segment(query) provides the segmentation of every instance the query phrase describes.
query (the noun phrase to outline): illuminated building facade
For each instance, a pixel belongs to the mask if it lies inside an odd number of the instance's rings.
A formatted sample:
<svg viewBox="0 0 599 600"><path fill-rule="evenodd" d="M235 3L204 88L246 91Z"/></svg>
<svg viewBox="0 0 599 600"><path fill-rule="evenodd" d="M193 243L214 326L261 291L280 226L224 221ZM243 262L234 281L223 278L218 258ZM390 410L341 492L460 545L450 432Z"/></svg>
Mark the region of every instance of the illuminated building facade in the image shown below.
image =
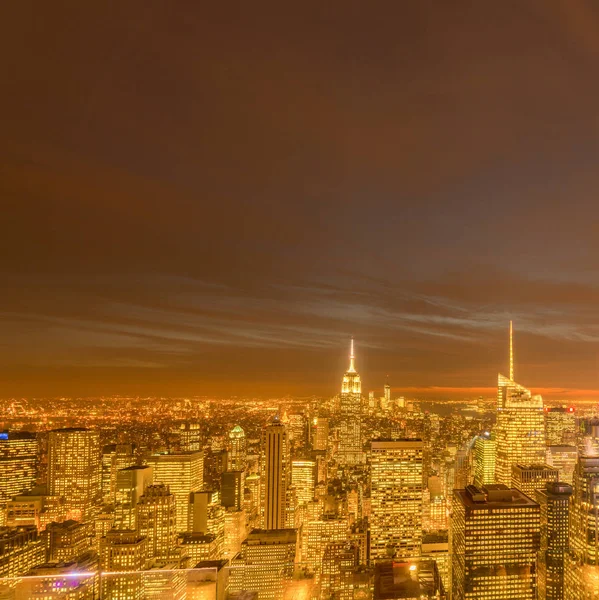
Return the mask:
<svg viewBox="0 0 599 600"><path fill-rule="evenodd" d="M203 452L184 452L173 454L159 454L150 456L147 463L153 467L153 482L166 484L176 499L177 521L177 531L182 532L186 531L189 518L190 504L189 499L191 493L202 489L203 483Z"/></svg>
<svg viewBox="0 0 599 600"><path fill-rule="evenodd" d="M350 351L350 362L349 367L343 377L340 399L340 435L338 451L338 462L343 465L355 465L363 462L363 455L361 437L361 379L355 368L354 342L352 337Z"/></svg>
<svg viewBox="0 0 599 600"><path fill-rule="evenodd" d="M48 438L48 483L50 496L64 496L69 517L76 520L89 520L94 516L101 497L101 462L99 436L99 432L83 428L69 428L50 431Z"/></svg>
<svg viewBox="0 0 599 600"><path fill-rule="evenodd" d="M94 531L93 532L92 523L82 523L71 520L60 523L52 523L40 534L45 543L47 561L64 562L72 561L89 549Z"/></svg>
<svg viewBox="0 0 599 600"><path fill-rule="evenodd" d="M535 497L535 490L541 490L545 489L547 483L557 482L559 478L559 474L558 470L546 464L530 465L523 465L517 464L512 467L512 486L525 494L533 500Z"/></svg>
<svg viewBox="0 0 599 600"><path fill-rule="evenodd" d="M304 523L302 530L302 545L301 560L310 570L318 576L321 572L321 568L325 549L329 543L346 542L348 538L348 523L346 519L332 518L323 518L319 520L310 520Z"/></svg>
<svg viewBox="0 0 599 600"><path fill-rule="evenodd" d="M224 528L222 558L229 559L236 555L241 549L241 545L247 534L246 527L246 516L244 510L227 510L224 514Z"/></svg>
<svg viewBox="0 0 599 600"><path fill-rule="evenodd" d="M45 546L37 531L36 527L32 526L25 526L23 527L0 527L0 578L5 577L9 578L25 574L36 565L45 562L46 553Z"/></svg>
<svg viewBox="0 0 599 600"><path fill-rule="evenodd" d="M548 483L544 489L536 490L535 498L540 507L540 549L538 559L538 600L564 600L564 573L565 559L568 548L569 516L569 503L573 488L568 484L559 482L560 483Z"/></svg>
<svg viewBox="0 0 599 600"><path fill-rule="evenodd" d="M576 443L576 415L574 407L552 407L545 410L545 435L547 445L571 445Z"/></svg>
<svg viewBox="0 0 599 600"><path fill-rule="evenodd" d="M129 443L125 444L112 444L103 447L102 454L101 476L102 502L108 504L115 502L117 472L135 464L136 459L134 445Z"/></svg>
<svg viewBox="0 0 599 600"><path fill-rule="evenodd" d="M312 449L326 452L328 447L329 431L329 419L325 417L315 417L313 421L312 430Z"/></svg>
<svg viewBox="0 0 599 600"><path fill-rule="evenodd" d="M285 586L292 578L295 566L297 538L295 529L280 529L278 530L253 530L242 544L241 552L232 559L229 581L229 593L247 590L258 593L259 600L281 600Z"/></svg>
<svg viewBox="0 0 599 600"><path fill-rule="evenodd" d="M226 471L221 476L221 502L222 506L236 510L241 510L243 502L244 482L243 471Z"/></svg>
<svg viewBox="0 0 599 600"><path fill-rule="evenodd" d="M540 543L540 509L538 504L519 491L500 484L487 486L481 490L473 486L454 491L453 512L451 522L450 551L452 563L451 578L453 600L477 599L484 600L535 600L537 591L536 564Z"/></svg>
<svg viewBox="0 0 599 600"><path fill-rule="evenodd" d="M146 487L144 492L137 504L137 516L139 534L147 539L147 558L162 561L167 561L172 558L177 544L177 531L176 522L177 514L175 497L165 484L154 484Z"/></svg>
<svg viewBox="0 0 599 600"><path fill-rule="evenodd" d="M496 443L494 433L485 432L476 438L474 445L474 485L480 487L495 483L495 471L496 449Z"/></svg>
<svg viewBox="0 0 599 600"><path fill-rule="evenodd" d="M289 486L290 470L290 462L287 429L276 415L271 424L267 426L264 432L263 450L264 454L263 466L264 474L264 500L263 509L264 529L271 530L277 530L285 528L286 520L287 490Z"/></svg>
<svg viewBox="0 0 599 600"><path fill-rule="evenodd" d="M136 507L139 500L144 493L147 486L152 483L152 467L145 465L143 466L132 466L119 470L116 477L115 508L115 522L114 526L119 529L137 529L137 514Z"/></svg>
<svg viewBox="0 0 599 600"><path fill-rule="evenodd" d="M247 460L247 443L245 433L241 426L237 425L229 432L229 444L230 448L228 456L228 471L245 471Z"/></svg>
<svg viewBox="0 0 599 600"><path fill-rule="evenodd" d="M541 396L532 396L530 392L518 384L499 375L499 388L500 406L498 410L496 428L496 482L507 486L511 485L512 467L516 464L540 464L544 462L546 456L544 432L544 419L543 402Z"/></svg>
<svg viewBox="0 0 599 600"><path fill-rule="evenodd" d="M359 564L359 550L357 546L346 541L328 543L324 549L322 561L320 580L320 600L327 600L331 598L342 600L354 600L354 581L356 568Z"/></svg>
<svg viewBox="0 0 599 600"><path fill-rule="evenodd" d="M100 541L100 554L102 571L112 573L104 573L101 584L103 600L142 600L144 596L144 588L141 573L137 574L131 571L139 571L146 567L147 555L147 539L135 531L112 530Z"/></svg>
<svg viewBox="0 0 599 600"><path fill-rule="evenodd" d="M0 512L2 512L3 506L14 496L35 486L38 443L35 434L26 432L4 431L0 433Z"/></svg>
<svg viewBox="0 0 599 600"><path fill-rule="evenodd" d="M371 517L370 558L375 561L395 556L400 557L415 556L419 552L422 536L423 488L422 455L424 446L421 440L381 440L372 440L370 455L371 477Z"/></svg>
<svg viewBox="0 0 599 600"><path fill-rule="evenodd" d="M202 450L202 431L200 423L184 423L180 425L179 432L179 438L180 450L183 452L197 452Z"/></svg>
<svg viewBox="0 0 599 600"><path fill-rule="evenodd" d="M291 465L291 484L295 487L297 500L298 504L306 504L314 499L316 464L314 460L300 459L294 459Z"/></svg>
<svg viewBox="0 0 599 600"><path fill-rule="evenodd" d="M559 473L559 480L567 483L572 484L575 469L578 458L578 451L576 446L565 446L561 445L557 446L547 446L546 456L548 464L557 469Z"/></svg>
<svg viewBox="0 0 599 600"><path fill-rule="evenodd" d="M573 486L573 491L570 504L569 527L569 553L566 559L564 582L565 586L565 600L585 600L598 598L599 590L599 457L592 457L580 456L574 475Z"/></svg>
<svg viewBox="0 0 599 600"><path fill-rule="evenodd" d="M435 560L416 558L399 561L382 562L375 565L374 578L374 600L398 600L402 599L423 600L445 598L443 585Z"/></svg>
<svg viewBox="0 0 599 600"><path fill-rule="evenodd" d="M216 536L212 534L207 534L191 532L179 534L178 545L182 556L186 556L190 558L189 565L195 565L201 561L217 559L219 552Z"/></svg>

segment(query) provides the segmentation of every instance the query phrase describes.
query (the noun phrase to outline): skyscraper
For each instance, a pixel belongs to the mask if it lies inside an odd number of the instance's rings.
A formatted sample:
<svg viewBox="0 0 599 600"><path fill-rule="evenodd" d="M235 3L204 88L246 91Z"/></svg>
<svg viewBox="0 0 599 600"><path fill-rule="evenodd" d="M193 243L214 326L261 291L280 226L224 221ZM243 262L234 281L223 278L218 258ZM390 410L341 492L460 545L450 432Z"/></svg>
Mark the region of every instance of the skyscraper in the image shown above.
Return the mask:
<svg viewBox="0 0 599 600"><path fill-rule="evenodd" d="M140 534L147 539L147 558L163 561L167 561L173 557L177 540L176 513L176 499L167 486L163 484L148 485L137 505L138 519L138 527Z"/></svg>
<svg viewBox="0 0 599 600"><path fill-rule="evenodd" d="M182 532L186 531L189 517L190 504L189 499L191 493L200 490L203 485L203 452L185 452L174 454L159 454L150 456L147 463L153 467L153 482L166 484L176 499L177 521L177 531Z"/></svg>
<svg viewBox="0 0 599 600"><path fill-rule="evenodd" d="M422 459L423 444L421 440L389 440L381 439L371 441L371 518L370 556L373 561L393 557L406 557L418 555L422 538L423 486Z"/></svg>
<svg viewBox="0 0 599 600"><path fill-rule="evenodd" d="M546 441L547 445L570 445L576 443L576 415L574 407L555 407L547 408L545 414L545 423Z"/></svg>
<svg viewBox="0 0 599 600"><path fill-rule="evenodd" d="M527 465L545 463L545 438L543 400L539 395L533 396L530 391L514 381L514 365L513 354L512 325L510 321L510 378L498 374L498 392L496 432L496 482L507 486L511 486L512 469L513 465L518 463Z"/></svg>
<svg viewBox="0 0 599 600"><path fill-rule="evenodd" d="M312 431L312 446L313 450L322 451L326 452L328 443L329 431L329 419L324 417L315 417L313 422Z"/></svg>
<svg viewBox="0 0 599 600"><path fill-rule="evenodd" d="M260 600L278 600L282 598L285 584L292 577L295 565L297 540L296 531L292 529L264 530L254 529L242 543L240 552L231 562L231 566L229 582L229 593L245 590L257 591Z"/></svg>
<svg viewBox="0 0 599 600"><path fill-rule="evenodd" d="M576 446L548 446L546 451L547 463L558 470L559 474L559 480L570 484L571 485L573 481L573 477L578 457L578 451Z"/></svg>
<svg viewBox="0 0 599 600"><path fill-rule="evenodd" d="M488 432L484 432L476 438L474 445L474 484L478 487L495 483L495 470L496 448L496 443L494 434Z"/></svg>
<svg viewBox="0 0 599 600"><path fill-rule="evenodd" d="M593 457L581 456L578 461L574 475L572 495L570 505L569 530L569 554L566 558L564 582L565 586L564 600L585 600L596 597L599 590L599 457Z"/></svg>
<svg viewBox="0 0 599 600"><path fill-rule="evenodd" d="M546 464L532 465L523 465L517 464L512 467L512 487L516 488L531 498L535 500L535 490L544 490L547 483L557 482L559 478L558 470Z"/></svg>
<svg viewBox="0 0 599 600"><path fill-rule="evenodd" d="M152 467L147 465L141 466L135 465L119 470L116 477L115 508L115 521L114 526L118 529L129 529L133 530L137 529L137 513L136 509L138 501L145 492L146 487L152 483Z"/></svg>
<svg viewBox="0 0 599 600"><path fill-rule="evenodd" d="M38 447L36 434L27 432L5 431L0 433L0 513L4 505L14 496L33 487L35 483L36 474L37 452Z"/></svg>
<svg viewBox="0 0 599 600"><path fill-rule="evenodd" d="M338 457L340 463L346 465L358 464L363 462L363 456L361 438L361 379L355 368L354 341L352 337L350 349L350 362L349 367L343 377L340 401L340 435Z"/></svg>
<svg viewBox="0 0 599 600"><path fill-rule="evenodd" d="M495 600L536 600L536 564L540 532L539 505L518 490L510 489L503 485L491 485L481 489L471 486L454 492L453 512L451 522L450 551L452 563L452 600L478 599Z"/></svg>
<svg viewBox="0 0 599 600"><path fill-rule="evenodd" d="M288 440L286 428L281 422L277 414L273 419L271 424L267 426L264 432L264 502L263 506L264 524L264 529L268 530L285 528L287 490L289 486L290 466Z"/></svg>
<svg viewBox="0 0 599 600"><path fill-rule="evenodd" d="M298 504L306 504L314 498L316 468L315 461L306 459L295 459L292 461L291 474L291 484L295 487Z"/></svg>
<svg viewBox="0 0 599 600"><path fill-rule="evenodd" d="M545 489L537 490L535 498L540 506L540 550L538 560L538 600L564 600L564 570L565 558L568 548L569 502L573 487L565 483L559 483L547 483Z"/></svg>
<svg viewBox="0 0 599 600"><path fill-rule="evenodd" d="M77 520L89 520L93 516L95 509L101 498L101 472L99 432L83 428L68 428L50 431L48 441L48 473L49 495L54 496L61 496L65 498L69 518Z"/></svg>
<svg viewBox="0 0 599 600"><path fill-rule="evenodd" d="M244 471L246 466L246 438L244 430L238 424L229 432L229 438L230 450L228 456L228 471Z"/></svg>

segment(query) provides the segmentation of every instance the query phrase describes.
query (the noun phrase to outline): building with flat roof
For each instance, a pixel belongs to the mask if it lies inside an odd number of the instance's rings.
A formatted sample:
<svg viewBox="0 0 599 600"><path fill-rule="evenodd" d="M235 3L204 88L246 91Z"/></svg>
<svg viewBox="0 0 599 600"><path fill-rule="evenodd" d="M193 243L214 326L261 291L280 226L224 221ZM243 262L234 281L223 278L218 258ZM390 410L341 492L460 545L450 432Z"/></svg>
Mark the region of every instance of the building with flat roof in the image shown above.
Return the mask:
<svg viewBox="0 0 599 600"><path fill-rule="evenodd" d="M476 599L503 600L535 600L537 591L536 561L540 545L540 505L520 491L500 484L478 488L472 485L464 489L455 490L450 535L452 600Z"/></svg>

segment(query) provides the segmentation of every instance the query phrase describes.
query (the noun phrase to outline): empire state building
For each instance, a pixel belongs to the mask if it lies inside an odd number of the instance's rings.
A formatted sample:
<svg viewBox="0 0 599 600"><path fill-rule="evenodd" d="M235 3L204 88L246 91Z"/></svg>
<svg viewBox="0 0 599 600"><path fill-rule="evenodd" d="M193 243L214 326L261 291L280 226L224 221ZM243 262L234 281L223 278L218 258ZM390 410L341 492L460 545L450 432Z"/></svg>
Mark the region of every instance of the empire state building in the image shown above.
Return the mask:
<svg viewBox="0 0 599 600"><path fill-rule="evenodd" d="M349 367L343 377L340 400L340 437L338 454L340 464L349 465L359 464L363 462L363 456L361 440L361 379L355 368L354 341L352 337L350 349L350 362Z"/></svg>

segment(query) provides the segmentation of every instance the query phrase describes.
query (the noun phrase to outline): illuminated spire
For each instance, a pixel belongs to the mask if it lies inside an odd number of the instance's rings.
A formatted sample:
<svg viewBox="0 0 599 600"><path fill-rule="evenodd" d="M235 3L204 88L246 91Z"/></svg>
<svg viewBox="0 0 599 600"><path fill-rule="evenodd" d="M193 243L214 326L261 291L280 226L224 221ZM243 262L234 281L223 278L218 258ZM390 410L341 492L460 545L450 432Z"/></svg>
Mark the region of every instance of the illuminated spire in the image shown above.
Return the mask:
<svg viewBox="0 0 599 600"><path fill-rule="evenodd" d="M353 373L356 372L354 363L355 359L354 350L354 340L353 335L351 339L350 350L350 363L348 371L349 373Z"/></svg>
<svg viewBox="0 0 599 600"><path fill-rule="evenodd" d="M510 319L509 340L509 376L511 381L514 381L514 364L513 341L513 327L512 322Z"/></svg>

